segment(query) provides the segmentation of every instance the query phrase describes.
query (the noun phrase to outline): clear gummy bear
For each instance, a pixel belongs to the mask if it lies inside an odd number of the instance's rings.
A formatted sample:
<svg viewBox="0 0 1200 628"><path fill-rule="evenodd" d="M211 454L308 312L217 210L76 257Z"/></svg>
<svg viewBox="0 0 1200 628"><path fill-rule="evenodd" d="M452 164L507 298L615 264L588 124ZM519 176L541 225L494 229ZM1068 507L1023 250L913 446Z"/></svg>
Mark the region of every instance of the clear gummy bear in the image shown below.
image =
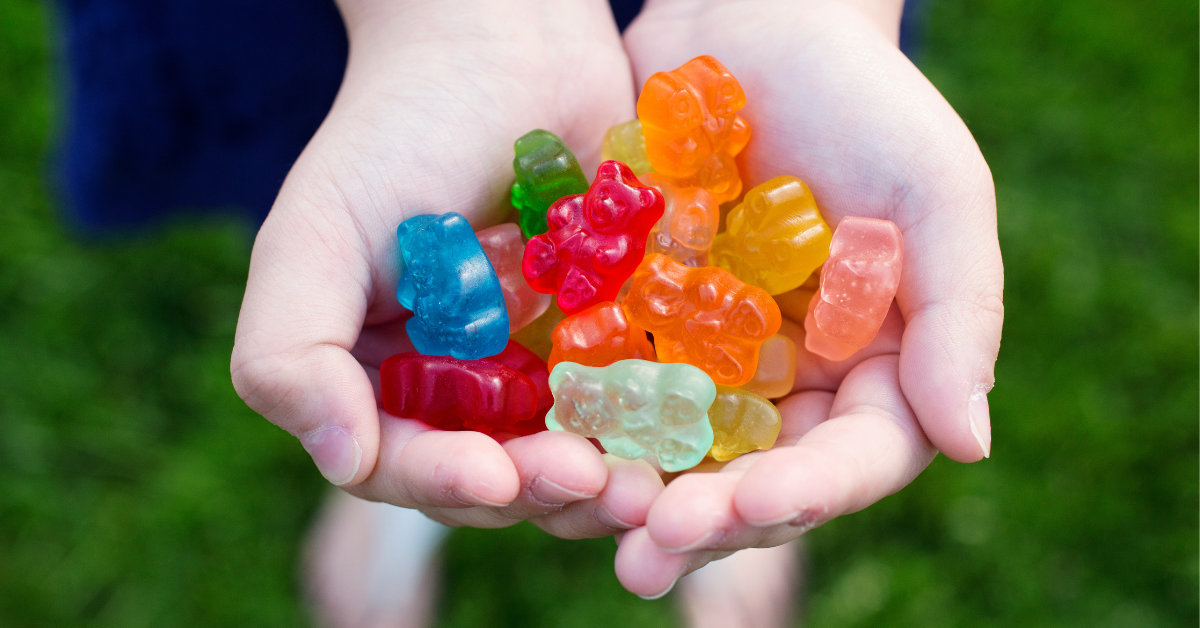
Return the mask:
<svg viewBox="0 0 1200 628"><path fill-rule="evenodd" d="M559 363L550 374L550 385L556 403L546 416L546 425L551 430L571 432L587 438L597 438L608 452L625 459L637 459L653 452L664 471L675 472L688 469L699 463L712 447L714 435L707 413L716 396L716 386L702 370L687 364L664 364L632 359L619 361L605 367L589 367L570 362Z"/></svg>

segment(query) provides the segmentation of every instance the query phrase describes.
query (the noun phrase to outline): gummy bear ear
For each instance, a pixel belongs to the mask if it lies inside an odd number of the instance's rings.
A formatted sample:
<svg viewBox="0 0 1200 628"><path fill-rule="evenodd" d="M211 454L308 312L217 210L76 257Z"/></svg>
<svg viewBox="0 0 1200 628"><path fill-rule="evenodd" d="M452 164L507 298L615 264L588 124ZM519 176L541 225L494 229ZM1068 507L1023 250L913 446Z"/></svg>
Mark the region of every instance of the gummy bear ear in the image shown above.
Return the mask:
<svg viewBox="0 0 1200 628"><path fill-rule="evenodd" d="M653 188L646 187L644 188L637 188L639 193L639 201L641 208L648 208L653 206L661 195Z"/></svg>
<svg viewBox="0 0 1200 628"><path fill-rule="evenodd" d="M673 131L688 131L700 125L703 120L703 109L696 95L691 92L690 86L673 73L660 72L653 75L648 79L638 100L637 113L644 126L656 127Z"/></svg>
<svg viewBox="0 0 1200 628"><path fill-rule="evenodd" d="M596 180L618 180L623 179L621 170L623 165L619 162L614 160L608 160L601 163L597 171ZM631 177L633 171L628 171Z"/></svg>
<svg viewBox="0 0 1200 628"><path fill-rule="evenodd" d="M679 290L677 285L657 279L649 279L641 290L641 296L645 301L654 323L662 323L676 318L681 312L686 301L686 296Z"/></svg>
<svg viewBox="0 0 1200 628"><path fill-rule="evenodd" d="M755 339L761 337L765 338L767 330L767 320L765 315L757 304L753 302L748 298L742 296L734 305L726 318L726 331L737 336Z"/></svg>

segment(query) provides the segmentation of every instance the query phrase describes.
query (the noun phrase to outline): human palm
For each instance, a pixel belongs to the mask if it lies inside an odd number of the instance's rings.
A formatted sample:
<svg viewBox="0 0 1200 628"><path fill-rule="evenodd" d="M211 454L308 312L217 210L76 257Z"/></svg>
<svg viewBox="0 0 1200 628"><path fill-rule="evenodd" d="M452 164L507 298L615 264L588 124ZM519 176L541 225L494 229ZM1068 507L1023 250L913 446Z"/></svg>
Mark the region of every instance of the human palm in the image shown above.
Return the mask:
<svg viewBox="0 0 1200 628"><path fill-rule="evenodd" d="M746 117L755 135L739 159L747 187L787 173L808 182L831 226L847 214L895 221L904 234L904 271L895 304L874 343L844 362L830 362L803 350L803 320L787 327L800 349L794 392L779 404L784 426L772 451L746 455L711 473L694 472L675 478L655 501L646 526L624 534L616 563L618 576L629 590L649 597L663 592L683 573L742 548L780 545L839 515L859 510L907 485L940 452L966 463L989 455L991 438L987 399L1001 331L1003 272L996 232L994 194L990 173L969 131L937 91L895 47L895 20L839 2L658 0L650 3L624 36L637 82L705 53L717 57L737 76L747 95Z"/></svg>
<svg viewBox="0 0 1200 628"><path fill-rule="evenodd" d="M459 212L478 230L505 220L513 140L533 128L550 129L574 147L586 172L596 169L604 129L634 116L630 71L606 3L531 2L519 6L467 2L448 12L437 3L343 2L352 52L344 82L329 116L294 166L256 240L232 361L234 384L248 404L301 440L326 478L357 496L414 508L448 524L494 527L529 519L561 536L603 536L641 522L661 483L648 464L602 457L588 441L566 433L542 433L501 443L479 433L434 431L417 421L386 416L377 406L378 364L393 353L413 350L404 333L405 312L396 301L395 226L413 214Z"/></svg>

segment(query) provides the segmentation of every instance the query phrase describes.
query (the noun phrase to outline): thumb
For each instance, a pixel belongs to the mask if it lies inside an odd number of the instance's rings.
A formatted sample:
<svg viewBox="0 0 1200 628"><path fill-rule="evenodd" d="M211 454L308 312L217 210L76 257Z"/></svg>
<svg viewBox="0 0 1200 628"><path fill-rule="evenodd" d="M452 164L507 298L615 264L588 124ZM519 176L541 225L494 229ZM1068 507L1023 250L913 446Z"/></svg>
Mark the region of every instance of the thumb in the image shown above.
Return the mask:
<svg viewBox="0 0 1200 628"><path fill-rule="evenodd" d="M990 456L991 430L987 394L993 386L993 367L998 354L1003 320L1003 266L997 237L995 199L991 175L973 142L965 159L975 165L935 179L940 182L959 180L960 185L944 185L915 200L925 205L921 218L904 231L905 261L897 300L906 321L900 356L899 372L902 389L930 441L947 456L961 462L972 462Z"/></svg>
<svg viewBox="0 0 1200 628"><path fill-rule="evenodd" d="M336 485L354 485L370 475L376 461L379 441L378 412L371 382L350 351L356 341L366 313L371 272L358 231L347 213L322 212L318 203L286 184L256 239L230 363L234 387L249 406L274 423L298 438L326 479Z"/></svg>

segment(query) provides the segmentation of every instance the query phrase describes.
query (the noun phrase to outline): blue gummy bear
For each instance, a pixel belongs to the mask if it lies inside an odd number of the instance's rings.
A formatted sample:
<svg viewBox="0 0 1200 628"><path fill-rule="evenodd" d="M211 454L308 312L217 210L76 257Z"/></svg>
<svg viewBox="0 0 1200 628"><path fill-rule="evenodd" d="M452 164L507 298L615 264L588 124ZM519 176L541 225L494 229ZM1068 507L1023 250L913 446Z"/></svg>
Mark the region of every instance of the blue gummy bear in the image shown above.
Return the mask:
<svg viewBox="0 0 1200 628"><path fill-rule="evenodd" d="M398 302L415 314L406 324L408 335L416 350L424 355L450 355L461 360L475 360L495 355L503 351L508 342L509 322L503 293L496 273L467 220L460 214L452 212L441 215L419 215L402 222L397 229L402 269L397 290Z"/></svg>

